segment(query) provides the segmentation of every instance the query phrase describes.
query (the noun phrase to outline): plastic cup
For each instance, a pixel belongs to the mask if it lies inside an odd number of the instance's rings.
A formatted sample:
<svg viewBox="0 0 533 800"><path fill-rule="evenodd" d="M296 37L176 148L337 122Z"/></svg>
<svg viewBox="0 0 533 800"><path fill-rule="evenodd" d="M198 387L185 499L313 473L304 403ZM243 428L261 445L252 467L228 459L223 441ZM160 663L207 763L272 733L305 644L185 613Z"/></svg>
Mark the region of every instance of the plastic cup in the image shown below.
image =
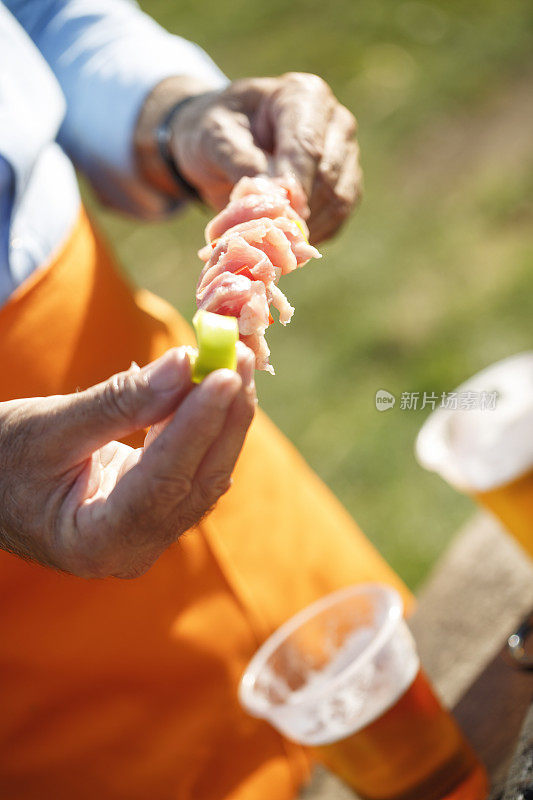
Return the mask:
<svg viewBox="0 0 533 800"><path fill-rule="evenodd" d="M533 352L525 352L496 363L474 376L455 391L457 397L465 397L479 403L481 407L440 408L431 414L419 433L416 445L416 456L423 467L436 472L455 488L472 497L480 504L495 514L531 557L533 557ZM482 399L496 396L495 404L483 404Z"/></svg>
<svg viewBox="0 0 533 800"><path fill-rule="evenodd" d="M421 667L413 638L403 618L403 605L399 594L390 587L379 584L365 584L344 589L323 598L293 617L274 633L255 654L242 677L239 693L241 702L251 715L268 720L285 737L314 749L316 756L347 782L365 800L483 800L488 795L486 774L455 722L436 697Z"/></svg>

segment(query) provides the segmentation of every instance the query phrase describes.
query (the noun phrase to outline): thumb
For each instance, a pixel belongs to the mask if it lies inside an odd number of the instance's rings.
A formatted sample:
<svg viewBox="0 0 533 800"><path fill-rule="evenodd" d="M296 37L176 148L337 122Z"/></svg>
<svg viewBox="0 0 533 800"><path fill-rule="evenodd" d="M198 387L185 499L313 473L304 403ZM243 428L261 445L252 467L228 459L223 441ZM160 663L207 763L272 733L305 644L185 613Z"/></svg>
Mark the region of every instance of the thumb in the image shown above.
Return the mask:
<svg viewBox="0 0 533 800"><path fill-rule="evenodd" d="M105 381L79 393L63 396L61 405L54 409L54 434L64 453L68 452L69 459L83 460L96 450L112 440L124 437L163 419L174 411L192 387L187 349L183 347L171 349L158 359L142 369L134 365L127 371L114 375Z"/></svg>

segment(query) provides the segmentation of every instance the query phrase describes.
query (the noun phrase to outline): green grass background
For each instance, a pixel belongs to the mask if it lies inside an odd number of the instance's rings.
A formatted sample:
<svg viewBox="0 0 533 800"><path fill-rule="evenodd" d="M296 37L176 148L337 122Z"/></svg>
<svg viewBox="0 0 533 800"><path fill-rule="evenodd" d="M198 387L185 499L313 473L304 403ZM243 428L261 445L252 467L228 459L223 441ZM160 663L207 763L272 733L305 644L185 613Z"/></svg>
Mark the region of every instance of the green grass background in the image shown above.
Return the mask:
<svg viewBox="0 0 533 800"><path fill-rule="evenodd" d="M287 278L283 288L298 311L289 329L270 330L269 337L277 376L258 376L260 402L349 509L369 537L412 587L416 587L473 506L415 463L412 444L428 410L376 412L374 395L382 387L398 395L404 391L449 391L467 376L501 357L531 347L533 303L533 3L514 0L450 0L438 2L356 0L231 0L144 0L142 7L169 29L201 44L231 78L299 70L320 73L358 117L366 186L363 206L335 240L323 248L324 259ZM195 281L200 267L195 255L207 217L193 208L174 221L143 225L103 210L97 212L132 279L169 299L187 318L193 314Z"/></svg>

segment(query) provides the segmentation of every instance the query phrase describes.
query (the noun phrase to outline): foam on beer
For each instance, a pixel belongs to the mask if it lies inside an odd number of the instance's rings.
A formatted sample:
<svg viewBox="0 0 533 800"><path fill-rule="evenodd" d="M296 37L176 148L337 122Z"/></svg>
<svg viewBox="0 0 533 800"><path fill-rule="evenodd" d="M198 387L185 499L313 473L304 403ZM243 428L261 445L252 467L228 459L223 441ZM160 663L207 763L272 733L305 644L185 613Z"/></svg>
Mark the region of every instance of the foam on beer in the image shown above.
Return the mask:
<svg viewBox="0 0 533 800"><path fill-rule="evenodd" d="M309 746L327 745L356 733L385 713L410 687L419 671L420 665L413 638L402 617L400 601L392 617L384 607L384 617L378 613L366 624L358 624L340 640L334 614L326 626L326 634L320 641L320 659L316 659L317 650L312 652L289 638L264 659L260 650L250 665L249 685L241 684L241 700L252 714L267 719L288 738Z"/></svg>
<svg viewBox="0 0 533 800"><path fill-rule="evenodd" d="M402 622L401 627L377 656L370 660L359 670L339 681L334 690L329 688L348 665L355 661L375 632L371 630L360 630L350 635L343 648L323 671L310 675L304 688L293 693L284 713L284 728L288 737L309 746L326 745L347 737L366 727L392 707L407 690L414 680L420 667L419 659L407 628ZM303 707L297 707L301 698Z"/></svg>
<svg viewBox="0 0 533 800"><path fill-rule="evenodd" d="M455 410L439 409L431 415L421 430L417 442L416 451L418 459L423 466L437 472L451 484L465 493L484 492L511 482L533 468L533 353L524 353L504 360L488 368L458 388L457 393L473 392L477 394L497 392L496 408L459 409Z"/></svg>

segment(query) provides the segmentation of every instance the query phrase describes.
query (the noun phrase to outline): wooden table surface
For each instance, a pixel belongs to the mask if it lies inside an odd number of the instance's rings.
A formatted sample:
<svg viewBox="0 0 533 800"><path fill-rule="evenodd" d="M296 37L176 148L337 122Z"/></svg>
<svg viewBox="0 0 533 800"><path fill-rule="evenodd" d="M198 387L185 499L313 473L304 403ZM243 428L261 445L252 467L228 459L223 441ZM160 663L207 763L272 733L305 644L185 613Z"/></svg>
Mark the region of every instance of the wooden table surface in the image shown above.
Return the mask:
<svg viewBox="0 0 533 800"><path fill-rule="evenodd" d="M492 661L454 709L454 714L492 777L494 798L501 797L505 780L516 748L524 721L533 701L533 672L520 670L510 664L505 646Z"/></svg>
<svg viewBox="0 0 533 800"><path fill-rule="evenodd" d="M453 709L462 727L489 770L495 798L501 795L520 728L533 694L533 673L519 672L509 665L501 650L506 638L533 607L533 564L490 517L479 514L459 534L441 559L419 594L419 606L410 624L418 644L422 662L444 702ZM311 783L301 794L301 800L353 800L355 794L324 768L317 768Z"/></svg>
<svg viewBox="0 0 533 800"><path fill-rule="evenodd" d="M525 720L504 791L493 795L492 800L533 800L533 706L532 704Z"/></svg>

